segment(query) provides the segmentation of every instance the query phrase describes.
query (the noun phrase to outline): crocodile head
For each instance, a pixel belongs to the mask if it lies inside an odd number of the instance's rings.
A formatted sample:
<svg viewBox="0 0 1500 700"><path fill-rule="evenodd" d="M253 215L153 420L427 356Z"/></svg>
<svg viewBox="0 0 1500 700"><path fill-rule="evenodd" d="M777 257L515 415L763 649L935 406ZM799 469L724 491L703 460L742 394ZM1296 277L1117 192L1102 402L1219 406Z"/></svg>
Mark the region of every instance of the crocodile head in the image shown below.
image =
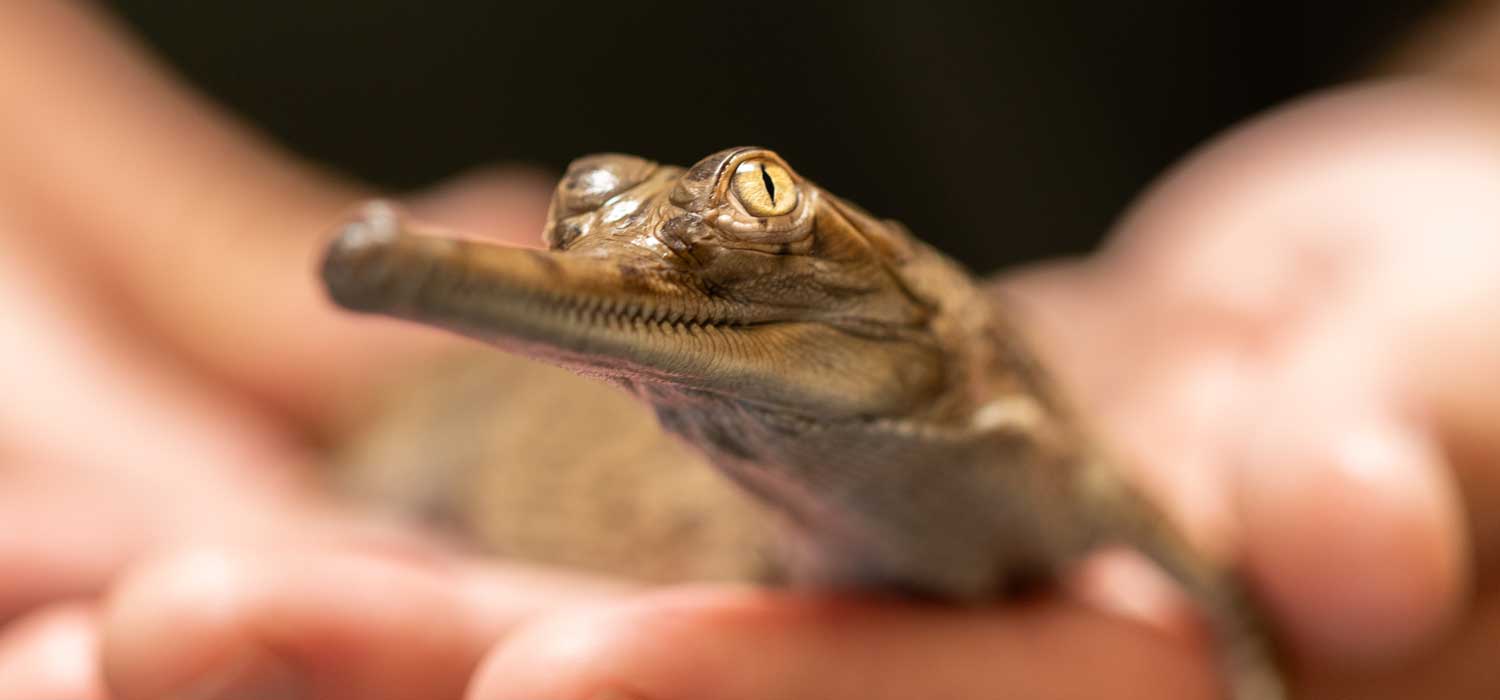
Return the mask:
<svg viewBox="0 0 1500 700"><path fill-rule="evenodd" d="M616 153L583 157L572 164L556 189L544 238L549 250L516 248L408 232L391 209L373 205L343 229L326 255L322 274L333 298L347 308L397 316L445 327L532 357L603 376L650 393L654 401L717 400L784 415L826 420L883 418L945 420L974 407L969 395L977 375L974 338L989 317L969 276L893 222L879 220L798 176L778 155L763 148L736 148L715 153L686 170Z"/></svg>
<svg viewBox="0 0 1500 700"><path fill-rule="evenodd" d="M684 170L624 155L591 156L574 163L555 192L544 252L410 233L388 207L373 206L345 228L329 249L322 272L332 296L342 306L439 325L536 358L605 377L634 391L654 406L663 425L703 450L720 470L784 516L794 539L784 558L793 579L895 588L966 600L987 600L1012 582L1056 574L1061 565L1103 541L1124 541L1153 556L1207 605L1227 646L1235 698L1283 697L1254 619L1224 570L1194 551L1116 472L1113 463L1079 430L999 312L965 272L891 222L880 221L796 175L777 155L764 149L740 148L719 152Z"/></svg>

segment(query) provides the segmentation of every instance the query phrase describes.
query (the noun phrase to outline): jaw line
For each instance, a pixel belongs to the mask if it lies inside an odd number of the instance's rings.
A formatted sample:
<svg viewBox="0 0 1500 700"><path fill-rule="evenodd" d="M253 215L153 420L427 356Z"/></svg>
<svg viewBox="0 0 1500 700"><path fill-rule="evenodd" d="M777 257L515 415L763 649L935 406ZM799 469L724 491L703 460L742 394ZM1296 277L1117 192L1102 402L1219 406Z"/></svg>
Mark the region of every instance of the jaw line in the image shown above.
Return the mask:
<svg viewBox="0 0 1500 700"><path fill-rule="evenodd" d="M393 316L439 327L530 357L589 373L658 382L783 411L833 417L881 416L905 409L901 398L941 380L924 345L893 337L866 336L771 305L745 305L714 299L681 282L632 262L566 252L551 252L404 232L389 210L374 209L348 225L331 244L322 264L323 279L333 301L351 310Z"/></svg>
<svg viewBox="0 0 1500 700"><path fill-rule="evenodd" d="M734 354L743 350L751 333L781 323L779 319L726 302L713 300L663 276L625 263L564 252L552 252L403 232L394 217L369 209L364 217L349 224L331 244L321 267L325 284L335 303L352 310L393 316L444 328L530 356L592 372L645 378L711 390L707 379L724 370Z"/></svg>

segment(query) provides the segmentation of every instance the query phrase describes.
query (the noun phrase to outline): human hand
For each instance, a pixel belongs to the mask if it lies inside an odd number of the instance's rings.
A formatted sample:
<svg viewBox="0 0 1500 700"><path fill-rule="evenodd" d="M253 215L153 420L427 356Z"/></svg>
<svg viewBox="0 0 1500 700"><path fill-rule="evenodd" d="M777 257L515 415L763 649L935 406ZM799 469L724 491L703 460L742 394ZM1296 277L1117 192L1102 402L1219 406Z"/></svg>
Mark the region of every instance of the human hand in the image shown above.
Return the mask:
<svg viewBox="0 0 1500 700"><path fill-rule="evenodd" d="M1167 179L1123 222L1114 244L1096 259L1018 274L1011 288L1037 341L1087 413L1189 530L1222 553L1240 556L1296 662L1297 690L1304 697L1489 697L1495 689L1479 656L1500 636L1484 563L1495 547L1494 530L1478 513L1494 511L1493 438L1484 428L1494 403L1495 278L1486 268L1500 250L1488 227L1500 205L1500 142L1484 117L1487 105L1445 87L1405 83L1349 91L1277 114L1224 140ZM977 610L716 587L679 588L536 611L503 631L465 637L463 659L489 657L466 691L469 698L751 697L1212 697L1212 650L1182 622L1170 596L1151 606L1151 582L1131 578L1127 565L1102 562L1066 596ZM243 572L229 578L188 576L202 558L164 562L120 587L105 622L106 656L124 698L183 665L170 649L278 650L275 675L293 667L316 697L419 696L397 664L380 665L382 683L351 680L349 668L327 662L330 616L374 658L403 654L468 588L438 573L431 597L405 595L406 624L386 624L318 601L320 570L340 555L326 549L311 560L272 568L279 580L249 570L270 565L263 555L222 555L213 568ZM180 636L182 616L201 623L227 590L239 615L211 619ZM396 599L400 589L370 575L344 574L378 599Z"/></svg>
<svg viewBox="0 0 1500 700"><path fill-rule="evenodd" d="M1189 530L1218 552L1239 558L1293 661L1296 697L1483 698L1500 690L1485 657L1500 635L1492 567L1500 444L1488 421L1500 411L1500 276L1493 271L1500 258L1500 135L1492 102L1452 86L1413 81L1352 89L1295 106L1240 129L1172 173L1122 222L1111 246L1093 259L1018 274L1010 287L1039 346L1100 431ZM1205 645L1177 627L1174 605L1138 607L1146 592L1123 566L1094 566L1081 594L976 612L716 591L668 592L531 621L493 651L469 698L589 698L609 687L647 698L1032 697L1212 697L1214 689ZM1133 607L1134 624L1098 611Z"/></svg>
<svg viewBox="0 0 1500 700"><path fill-rule="evenodd" d="M413 602L413 615L428 614L423 592L441 585L459 622L427 633L428 654L405 653L406 665L369 662L373 668L421 668L432 697L461 686L477 657L475 635L489 641L523 613L566 600L594 599L623 586L467 560L419 533L363 519L327 500L314 481L323 457L319 443L338 433L376 378L442 350L455 341L385 325L355 322L327 305L312 273L327 228L361 190L292 160L185 92L81 3L9 3L0 11L0 192L0 420L0 697L101 698L108 692L100 672L98 599L122 572L171 551L199 551L193 562L222 561L206 550L252 553L267 578L246 588L275 590L276 572L292 569L322 582L367 578ZM415 213L453 226L515 240L536 238L551 184L525 171L478 173L407 201ZM163 689L199 668L180 662L159 675L130 675L131 657L125 657L121 694L143 677ZM188 583L147 589L170 592L207 579L202 566ZM375 625L371 609L334 608ZM209 645L200 662L231 662ZM319 589L347 604L349 587ZM469 656L444 652L462 639ZM442 575L401 574L405 566ZM229 614L221 608L193 608L196 613ZM199 639L184 627L177 641Z"/></svg>
<svg viewBox="0 0 1500 700"><path fill-rule="evenodd" d="M1276 118L1218 147L1164 185L1124 224L1118 243L1097 261L1019 276L1013 286L1045 352L1106 435L1129 455L1189 528L1227 552L1239 543L1278 622L1306 660L1309 695L1487 696L1475 655L1495 636L1492 611L1461 608L1472 570L1481 591L1492 537L1479 519L1467 530L1449 474L1459 474L1469 513L1493 511L1484 470L1494 446L1483 429L1494 327L1477 267L1496 257L1475 230L1497 198L1482 166L1493 145L1470 117L1483 108L1439 91L1403 86ZM655 697L1097 696L1208 697L1214 687L1207 649L1158 607L1122 619L1072 596L972 612L877 601L843 601L731 588L670 589L637 597L583 580L483 566L399 537L347 535L349 521L280 486L244 488L265 478L266 463L301 466L307 452L269 458L222 426L247 424L234 417L213 420L201 442L245 451L237 456L205 451L162 478L175 486L204 479L202 464L245 464L252 478L207 476L215 485L166 501L189 506L165 531L195 530L215 546L134 566L137 554L163 546L150 532L124 548L87 541L101 531L129 534L164 501L131 499L109 471L93 503L138 506L83 530L82 543L45 553L129 552L91 568L84 594L125 565L135 570L117 584L102 616L86 603L39 612L9 628L0 647L0 671L47 647L84 661L58 672L70 678L89 666L97 637L115 697L170 697L193 686L301 689L304 697L454 697L468 684L470 697L589 697L613 688ZM304 296L265 303L253 327L324 333L304 354L259 353L207 316L228 316L213 298L180 300L168 290L137 303L178 324L155 332L216 371L188 382L182 411L162 411L162 430L205 412L203 394L228 399L225 413L265 424L262 402L297 417L337 415L319 389L361 377L334 365L338 348L372 342ZM234 196L229 203L253 229L308 231L351 193L350 189L257 157L255 174L316 194ZM305 239L247 260L264 271L311 256L314 244ZM379 340L400 346L401 363L420 356L426 344L385 329ZM115 347L90 334L61 337L36 357L67 347ZM124 248L114 249L110 270L147 270ZM261 289L302 288L270 273L246 275ZM1364 663L1395 664L1379 677L1337 669ZM69 317L67 295L57 307L17 319ZM1330 514L1327 493L1361 493ZM221 537L202 523L246 522ZM1319 304L1305 305L1304 285L1319 285ZM239 500L245 516L224 518L221 509ZM468 672L486 652L491 658L470 685ZM1350 115L1388 117L1348 128ZM1374 169L1392 180L1342 177ZM150 200L120 196L124 213ZM47 493L89 492L72 481ZM122 396L161 396L130 384ZM182 228L161 226L164 239L182 238ZM1408 333L1421 333L1426 348L1412 349ZM1347 148L1317 152L1339 135ZM1433 226L1432 212L1447 212L1447 226ZM1461 618L1458 637L1439 636ZM1442 362L1419 356L1442 347ZM86 316L74 328L99 328Z"/></svg>
<svg viewBox="0 0 1500 700"><path fill-rule="evenodd" d="M1492 579L1497 441L1487 422L1496 411L1497 283L1500 150L1490 101L1455 87L1414 81L1350 90L1284 111L1239 131L1172 175L1123 222L1115 243L1095 260L1022 274L1012 285L1044 350L1095 422L1190 529L1225 554L1239 553L1296 663L1300 689L1306 697L1490 697L1496 683L1482 657L1498 636ZM1156 696L1182 697L1184 658L1144 660L1146 643L1088 645L1118 632L1065 600L989 618L898 606L843 607L736 594L679 599L669 592L653 603L633 601L603 613L574 614L530 625L496 652L471 697L581 697L601 686L631 687L647 697L990 696L1117 696L1127 688Z"/></svg>

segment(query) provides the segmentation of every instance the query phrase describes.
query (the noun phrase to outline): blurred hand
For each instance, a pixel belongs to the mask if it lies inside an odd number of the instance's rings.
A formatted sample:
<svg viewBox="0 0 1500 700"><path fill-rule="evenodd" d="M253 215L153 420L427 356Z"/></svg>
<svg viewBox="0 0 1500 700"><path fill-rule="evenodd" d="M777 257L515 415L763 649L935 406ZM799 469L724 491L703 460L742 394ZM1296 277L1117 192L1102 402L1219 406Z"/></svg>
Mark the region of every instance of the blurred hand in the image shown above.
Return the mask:
<svg viewBox="0 0 1500 700"><path fill-rule="evenodd" d="M1140 607L1151 586L1114 562L1099 562L1069 595L978 611L709 586L640 593L610 582L465 559L416 534L363 522L323 502L304 478L319 460L316 437L336 435L376 376L410 368L451 341L409 328L351 320L324 305L311 273L324 231L362 192L286 158L183 93L117 36L70 4L13 3L0 9L0 208L0 476L0 619L0 698L540 698L1213 697L1212 652L1168 604ZM1097 259L1023 272L1011 281L1018 308L1053 366L1104 432L1193 533L1244 562L1297 657L1306 697L1493 697L1499 688L1484 661L1500 638L1493 584L1500 441L1487 424L1500 408L1500 235L1500 128L1490 105L1450 89L1407 83L1355 90L1307 103L1242 129L1188 163L1148 195ZM535 238L546 188L524 174L498 173L462 181L412 202L418 216L511 240Z"/></svg>
<svg viewBox="0 0 1500 700"><path fill-rule="evenodd" d="M249 664L212 635L241 621L232 592L214 588L215 600L189 593L249 571L269 577L236 590L284 592L298 601L275 613L247 609L244 620L271 631L282 614L297 632L311 634L289 610L316 611L325 635L306 647L337 657L333 673L367 666L431 697L454 696L497 631L532 609L567 600L597 598L624 586L463 560L417 533L363 520L326 502L315 483L323 445L342 430L384 375L419 362L455 341L389 324L356 322L328 306L314 276L315 262L330 228L363 191L284 156L166 79L164 73L85 7L71 3L6 3L0 11L0 242L0 548L0 698L105 697L101 663L107 660L115 697L172 697L174 687ZM551 184L533 173L512 169L476 173L407 200L415 214L510 240L536 240ZM199 552L189 573L145 586L176 614L125 596L117 610L138 612L172 640L135 647L113 643L101 660L99 600L126 570L139 566L150 581L152 559L177 551ZM358 643L367 637L387 651L389 638L360 628L383 624L403 634L406 652L360 656ZM401 625L430 627L414 643ZM343 629L328 619L337 613L359 620ZM185 649L198 657L142 657ZM236 570L228 551L255 565ZM385 591L411 607L385 605ZM436 619L426 601L447 605ZM350 677L344 691L358 694L358 680ZM382 624L378 610L397 613Z"/></svg>
<svg viewBox="0 0 1500 700"><path fill-rule="evenodd" d="M1490 660L1500 637L1500 607L1492 565L1500 543L1500 436L1492 428L1500 401L1500 116L1495 103L1452 87L1411 81L1350 89L1304 102L1238 129L1171 173L1122 221L1109 246L1093 259L1023 270L1009 281L1016 307L1046 356L1101 431L1193 535L1243 564L1294 659L1296 698L1488 698L1500 691ZM717 590L669 591L532 620L493 651L468 694L474 700L607 697L606 688L645 698L968 698L1215 697L1210 650L1180 627L1170 599L1152 606L1150 585L1118 562L1096 562L1069 595L1025 605L961 612L911 605L816 600L783 594Z"/></svg>

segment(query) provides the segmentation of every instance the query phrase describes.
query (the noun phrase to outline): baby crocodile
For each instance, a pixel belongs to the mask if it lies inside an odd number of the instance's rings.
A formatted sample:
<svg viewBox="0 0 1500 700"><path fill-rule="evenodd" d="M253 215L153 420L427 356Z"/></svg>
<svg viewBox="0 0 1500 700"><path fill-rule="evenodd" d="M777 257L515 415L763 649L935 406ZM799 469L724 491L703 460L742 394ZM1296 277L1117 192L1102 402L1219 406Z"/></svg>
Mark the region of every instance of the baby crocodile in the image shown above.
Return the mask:
<svg viewBox="0 0 1500 700"><path fill-rule="evenodd" d="M1220 642L1228 687L1234 700L1274 700L1285 695L1267 638L1238 581L1227 568L1194 548L1124 476L1107 453L1084 430L1014 328L993 291L894 222L880 220L800 177L777 154L762 148L735 148L713 154L685 170L626 155L594 155L573 162L556 190L544 236L549 251L525 249L411 233L388 207L372 206L343 229L327 252L321 274L334 301L347 308L428 323L620 386L653 408L660 425L702 453L718 472L778 517L777 571L791 584L881 589L969 602L996 598L1022 583L1055 577L1080 557L1103 546L1124 545L1141 551L1169 574L1201 605Z"/></svg>

